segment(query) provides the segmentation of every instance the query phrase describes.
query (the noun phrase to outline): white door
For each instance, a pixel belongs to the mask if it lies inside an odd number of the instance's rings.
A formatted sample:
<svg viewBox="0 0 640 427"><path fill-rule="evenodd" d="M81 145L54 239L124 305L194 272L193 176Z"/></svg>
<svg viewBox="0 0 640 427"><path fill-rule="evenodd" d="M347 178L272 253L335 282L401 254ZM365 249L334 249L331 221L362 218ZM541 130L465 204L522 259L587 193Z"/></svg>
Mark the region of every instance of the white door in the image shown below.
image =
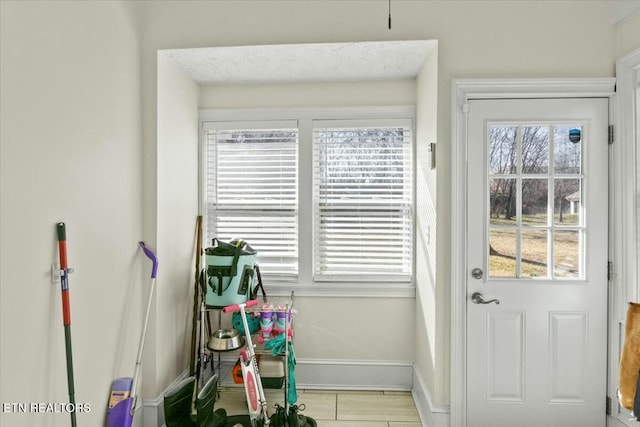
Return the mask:
<svg viewBox="0 0 640 427"><path fill-rule="evenodd" d="M608 99L477 100L470 101L468 128L467 264L467 427L605 427L607 334L608 160Z"/></svg>

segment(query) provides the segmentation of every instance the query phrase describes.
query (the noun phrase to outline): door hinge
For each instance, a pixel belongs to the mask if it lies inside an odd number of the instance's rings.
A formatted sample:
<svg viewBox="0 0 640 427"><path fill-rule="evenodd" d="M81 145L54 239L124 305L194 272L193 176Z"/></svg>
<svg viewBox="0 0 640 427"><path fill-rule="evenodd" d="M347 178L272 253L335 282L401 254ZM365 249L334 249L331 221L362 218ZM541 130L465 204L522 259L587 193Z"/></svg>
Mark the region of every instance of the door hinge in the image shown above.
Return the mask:
<svg viewBox="0 0 640 427"><path fill-rule="evenodd" d="M614 140L614 127L613 125L609 125L608 130L608 143L609 145L613 144Z"/></svg>
<svg viewBox="0 0 640 427"><path fill-rule="evenodd" d="M606 415L611 415L611 398L607 396L606 399Z"/></svg>
<svg viewBox="0 0 640 427"><path fill-rule="evenodd" d="M613 273L614 275L613 267L613 263L610 261L608 261L607 264L607 280L610 281L613 279Z"/></svg>

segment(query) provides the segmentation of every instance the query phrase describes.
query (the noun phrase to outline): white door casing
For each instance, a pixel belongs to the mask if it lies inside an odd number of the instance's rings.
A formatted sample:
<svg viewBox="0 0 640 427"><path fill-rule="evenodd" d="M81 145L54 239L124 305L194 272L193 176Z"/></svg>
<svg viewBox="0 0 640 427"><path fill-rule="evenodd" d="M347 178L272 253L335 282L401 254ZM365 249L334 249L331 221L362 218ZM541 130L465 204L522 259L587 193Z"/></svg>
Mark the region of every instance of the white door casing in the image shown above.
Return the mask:
<svg viewBox="0 0 640 427"><path fill-rule="evenodd" d="M480 100L469 102L467 158L467 233L466 394L466 426L511 426L517 418L519 426L601 426L605 424L607 301L607 234L608 98L593 99ZM541 166L532 167L531 144L524 141L534 132L543 135L535 147L547 145L547 162L536 160ZM489 166L489 150L496 150L498 138L508 140L501 145L516 148L511 154L491 157L495 163L513 162L498 172L495 165ZM476 304L470 299L473 292L481 292L486 300L498 299L500 304ZM558 150L569 150L572 158L578 158L579 168L568 167L565 158L569 155ZM572 215L570 198L577 195L581 213ZM570 129L576 130L578 142L567 142ZM481 279L470 275L473 268L482 271Z"/></svg>
<svg viewBox="0 0 640 427"><path fill-rule="evenodd" d="M625 339L624 334L627 308L630 301L638 301L640 290L638 279L638 204L637 200L638 176L638 147L640 131L640 48L616 61L616 98L613 105L615 113L615 136L611 155L612 159L611 176L612 199L611 216L613 241L610 252L615 261L613 267L613 280L610 287L609 360L609 396L613 397L608 425L612 427L637 426L637 422L633 420L630 411L618 404L616 399L619 377L620 354Z"/></svg>
<svg viewBox="0 0 640 427"><path fill-rule="evenodd" d="M466 231L466 183L468 101L475 99L495 99L582 98L605 97L611 101L615 93L616 78L546 78L524 79L453 79L451 85L451 145L450 152L451 210L450 219L451 225L450 244L451 265L450 269L451 291L450 308L451 318L450 341L451 345L450 370L450 412L448 425L452 427L465 427L467 419L467 376L466 369L467 357L466 340L467 336L466 323L467 288ZM612 259L614 267L613 284L617 277L615 273L616 260L614 254ZM614 158L614 170L617 163Z"/></svg>

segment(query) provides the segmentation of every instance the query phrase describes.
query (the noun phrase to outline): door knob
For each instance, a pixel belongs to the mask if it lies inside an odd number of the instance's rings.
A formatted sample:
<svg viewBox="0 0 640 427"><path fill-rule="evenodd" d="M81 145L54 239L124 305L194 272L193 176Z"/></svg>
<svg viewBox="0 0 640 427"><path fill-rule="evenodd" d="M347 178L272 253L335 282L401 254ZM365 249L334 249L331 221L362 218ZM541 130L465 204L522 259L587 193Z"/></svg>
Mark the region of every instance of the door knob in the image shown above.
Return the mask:
<svg viewBox="0 0 640 427"><path fill-rule="evenodd" d="M489 304L491 303L500 304L500 301L497 299L493 299L486 301L484 300L483 295L479 292L474 292L471 297L472 302L476 304Z"/></svg>

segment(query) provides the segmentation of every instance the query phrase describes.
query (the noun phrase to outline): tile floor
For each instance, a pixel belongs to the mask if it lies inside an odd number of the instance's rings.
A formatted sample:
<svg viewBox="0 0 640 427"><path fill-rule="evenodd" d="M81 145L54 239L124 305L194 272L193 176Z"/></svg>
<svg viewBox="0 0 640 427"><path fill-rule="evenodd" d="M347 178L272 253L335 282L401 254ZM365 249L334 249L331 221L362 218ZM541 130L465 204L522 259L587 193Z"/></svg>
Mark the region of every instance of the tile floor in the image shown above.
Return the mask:
<svg viewBox="0 0 640 427"><path fill-rule="evenodd" d="M299 413L315 418L319 427L422 427L420 419L410 392L358 391L298 390L298 405L305 404L305 410ZM216 408L224 408L229 415L247 414L244 389L236 387L220 387L220 400L216 402ZM270 410L277 403L282 404L284 397L284 390L265 390L266 397Z"/></svg>

